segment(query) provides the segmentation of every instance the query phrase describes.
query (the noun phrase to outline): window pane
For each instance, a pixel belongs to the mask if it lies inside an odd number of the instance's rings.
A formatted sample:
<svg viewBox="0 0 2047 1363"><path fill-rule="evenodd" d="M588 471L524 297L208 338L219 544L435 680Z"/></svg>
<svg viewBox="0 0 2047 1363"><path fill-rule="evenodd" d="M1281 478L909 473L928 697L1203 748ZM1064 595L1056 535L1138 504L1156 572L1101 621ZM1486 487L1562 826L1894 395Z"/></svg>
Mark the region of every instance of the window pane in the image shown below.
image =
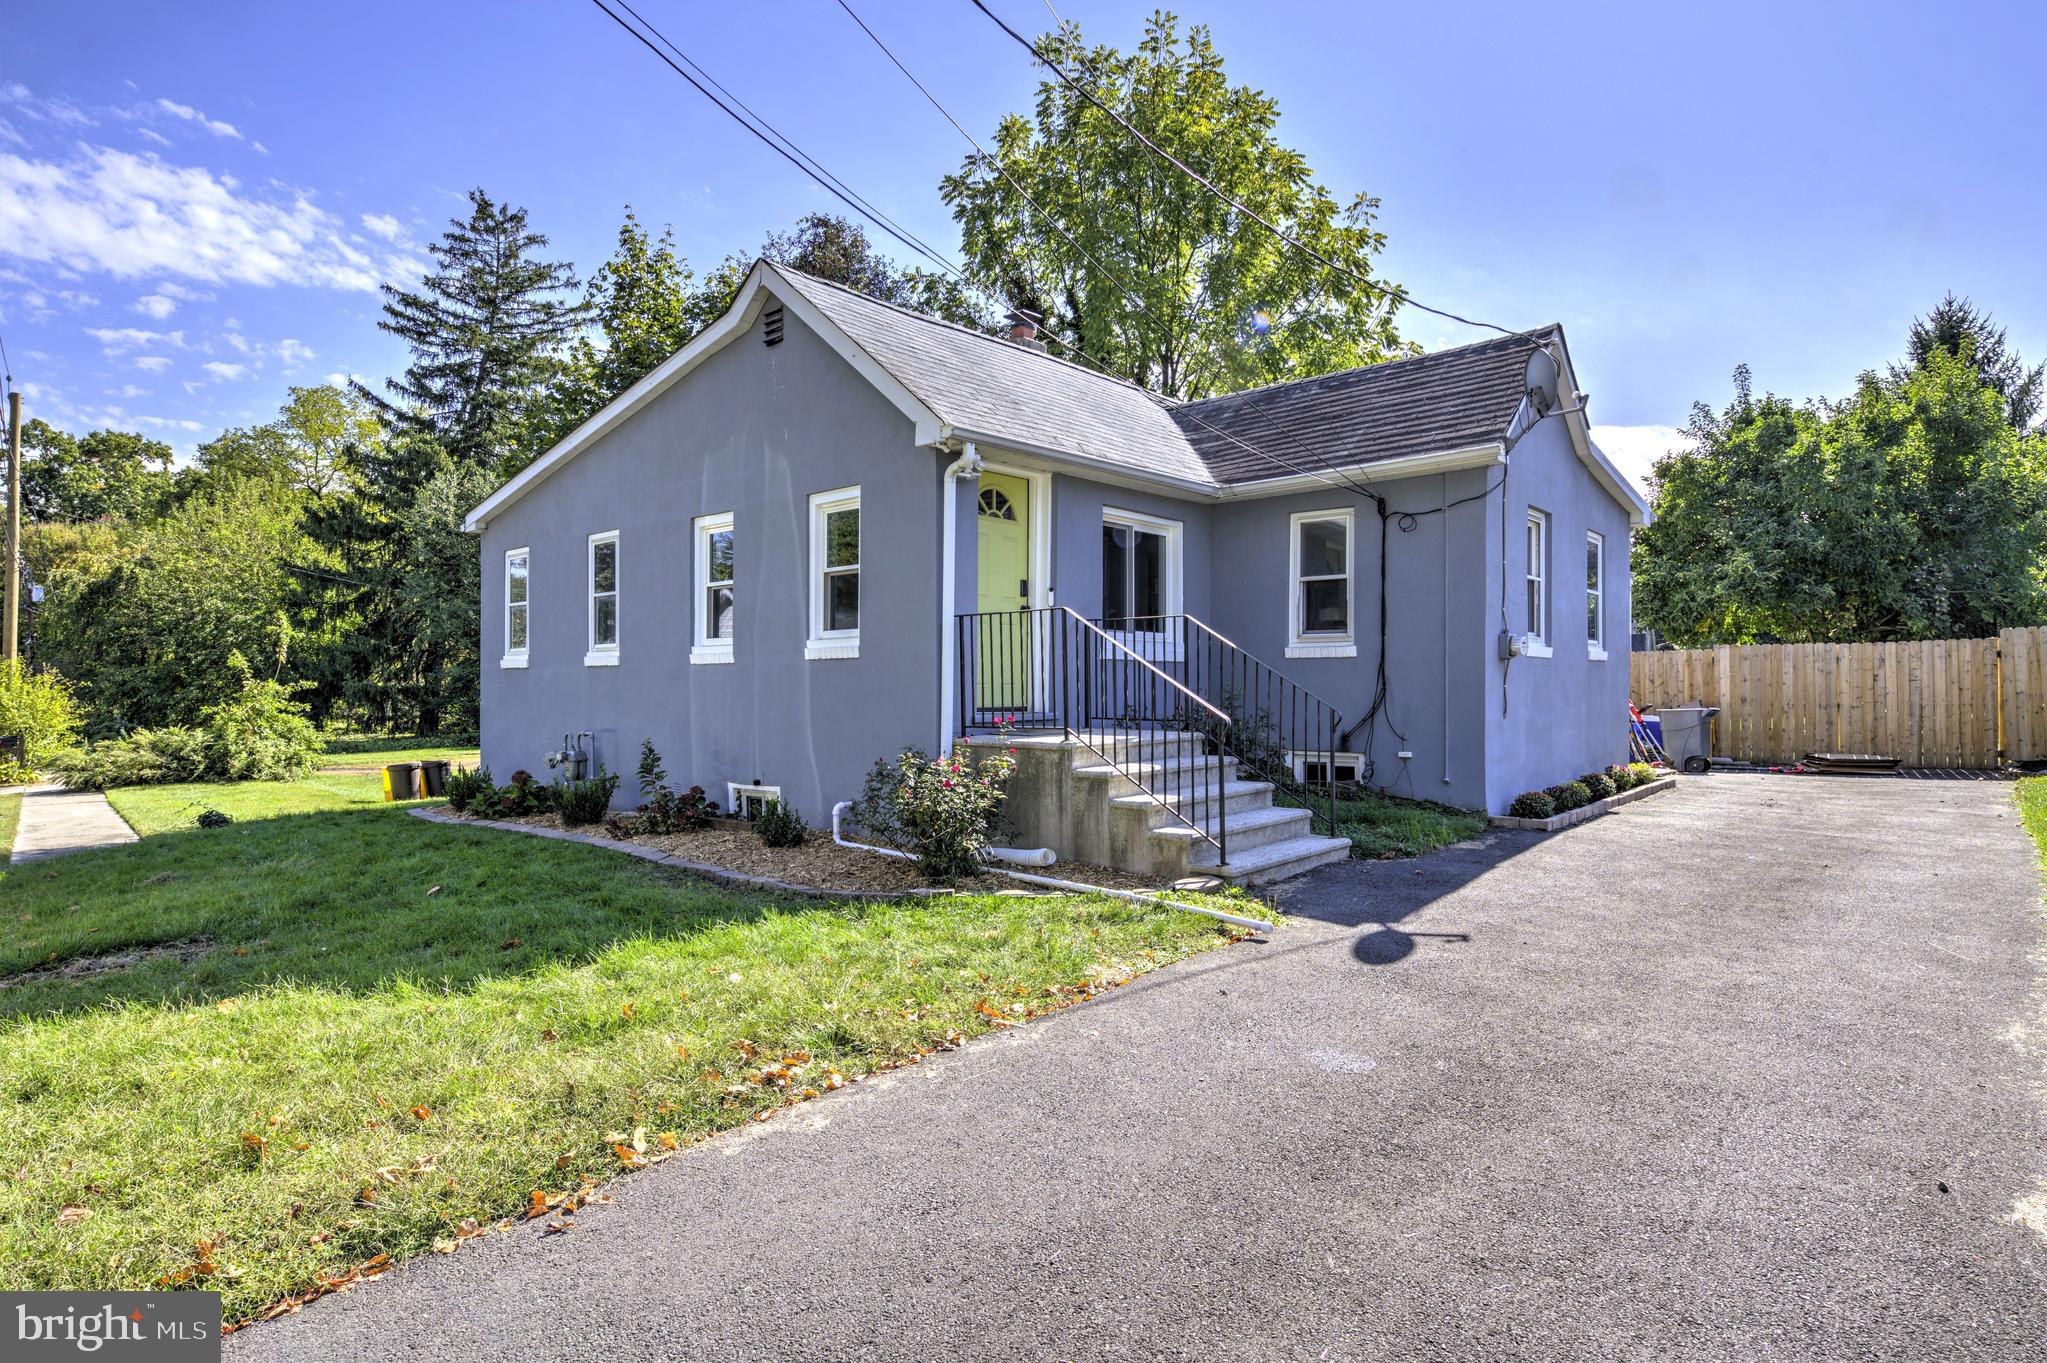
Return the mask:
<svg viewBox="0 0 2047 1363"><path fill-rule="evenodd" d="M734 589L729 586L713 586L708 589L707 609L706 618L707 622L706 637L713 639L731 639L734 609Z"/></svg>
<svg viewBox="0 0 2047 1363"><path fill-rule="evenodd" d="M606 592L616 590L616 558L617 546L615 541L604 541L593 546L592 567L592 592Z"/></svg>
<svg viewBox="0 0 2047 1363"><path fill-rule="evenodd" d="M1135 534L1132 552L1132 611L1136 628L1157 630L1164 623L1156 618L1163 612L1163 579L1165 552L1165 539L1162 535L1140 531Z"/></svg>
<svg viewBox="0 0 2047 1363"><path fill-rule="evenodd" d="M1588 641L1596 645L1601 642L1599 599L1597 593L1588 595L1587 602L1588 618Z"/></svg>
<svg viewBox="0 0 2047 1363"><path fill-rule="evenodd" d="M1596 590L1600 587L1600 545L1598 541L1588 539L1587 548L1587 584L1589 589Z"/></svg>
<svg viewBox="0 0 2047 1363"><path fill-rule="evenodd" d="M1541 568L1541 524L1532 518L1527 525L1526 541L1527 555L1527 573L1531 576L1539 575Z"/></svg>
<svg viewBox="0 0 2047 1363"><path fill-rule="evenodd" d="M1341 520L1305 521L1300 526L1301 543L1300 572L1302 576L1338 575L1346 573L1346 525Z"/></svg>
<svg viewBox="0 0 2047 1363"><path fill-rule="evenodd" d="M615 596L602 596L595 600L595 644L610 645L617 643L617 604Z"/></svg>
<svg viewBox="0 0 2047 1363"><path fill-rule="evenodd" d="M853 630L859 628L859 572L842 572L829 575L826 580L827 596L825 628L830 631Z"/></svg>
<svg viewBox="0 0 2047 1363"><path fill-rule="evenodd" d="M522 603L527 600L528 586L528 561L523 557L508 559L507 580L507 600L514 603Z"/></svg>
<svg viewBox="0 0 2047 1363"><path fill-rule="evenodd" d="M734 531L724 530L709 534L708 559L708 579L715 582L730 582L733 578L733 555Z"/></svg>
<svg viewBox="0 0 2047 1363"><path fill-rule="evenodd" d="M1302 583L1303 618L1301 628L1303 633L1348 632L1347 583L1340 579L1308 580Z"/></svg>
<svg viewBox="0 0 2047 1363"><path fill-rule="evenodd" d="M1112 627L1120 627L1130 612L1128 583L1129 575L1129 548L1131 533L1129 528L1105 523L1103 527L1103 592L1102 611L1104 620Z"/></svg>
<svg viewBox="0 0 2047 1363"><path fill-rule="evenodd" d="M1541 587L1540 582L1532 578L1526 582L1526 626L1528 632L1539 635L1543 634L1543 623L1541 617Z"/></svg>
<svg viewBox="0 0 2047 1363"><path fill-rule="evenodd" d="M508 617L508 649L515 651L527 648L528 606L521 602L513 605L510 609Z"/></svg>
<svg viewBox="0 0 2047 1363"><path fill-rule="evenodd" d="M857 508L829 512L826 516L826 567L849 567L857 565L860 560L859 529L859 512Z"/></svg>

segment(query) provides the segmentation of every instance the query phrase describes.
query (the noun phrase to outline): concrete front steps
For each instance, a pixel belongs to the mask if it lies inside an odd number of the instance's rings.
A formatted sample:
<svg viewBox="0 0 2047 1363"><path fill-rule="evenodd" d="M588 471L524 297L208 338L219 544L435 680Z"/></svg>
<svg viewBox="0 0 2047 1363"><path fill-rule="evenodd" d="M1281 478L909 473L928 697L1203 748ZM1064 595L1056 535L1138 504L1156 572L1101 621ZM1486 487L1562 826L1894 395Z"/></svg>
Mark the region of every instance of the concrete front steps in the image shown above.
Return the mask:
<svg viewBox="0 0 2047 1363"><path fill-rule="evenodd" d="M1166 883L1200 875L1247 887L1272 883L1351 855L1348 840L1314 835L1309 811L1273 805L1273 784L1240 778L1235 758L1217 759L1203 753L1200 736L1174 732L1068 734L1057 732L969 738L973 748L1014 748L1019 766L1005 808L1020 845L1052 847L1061 858L1114 867ZM1223 813L1229 858L1222 862L1215 841L1217 804Z"/></svg>

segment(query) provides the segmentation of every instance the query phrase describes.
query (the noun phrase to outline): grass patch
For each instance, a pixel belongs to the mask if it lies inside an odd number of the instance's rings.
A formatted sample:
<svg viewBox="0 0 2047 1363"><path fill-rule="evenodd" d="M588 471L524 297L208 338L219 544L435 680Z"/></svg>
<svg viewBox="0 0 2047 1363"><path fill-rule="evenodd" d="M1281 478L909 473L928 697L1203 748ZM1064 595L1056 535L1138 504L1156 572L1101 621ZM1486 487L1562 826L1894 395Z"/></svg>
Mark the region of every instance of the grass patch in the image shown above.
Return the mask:
<svg viewBox="0 0 2047 1363"><path fill-rule="evenodd" d="M291 782L202 782L114 788L105 792L114 808L143 837L193 829L196 817L205 809L218 809L239 822L305 814L369 810L388 807L383 798L381 772L364 773L319 773Z"/></svg>
<svg viewBox="0 0 2047 1363"><path fill-rule="evenodd" d="M1351 840L1354 856L1372 859L1415 857L1481 834L1488 825L1485 814L1427 801L1411 800L1363 790L1356 797L1335 801L1336 835ZM1304 800L1290 793L1276 794L1275 803L1314 809L1319 817L1325 808L1321 801Z"/></svg>
<svg viewBox="0 0 2047 1363"><path fill-rule="evenodd" d="M2047 867L2047 775L2021 779L2015 783L2014 794L2023 824L2034 840L2041 853L2043 867Z"/></svg>
<svg viewBox="0 0 2047 1363"><path fill-rule="evenodd" d="M210 1265L188 1283L222 1291L230 1321L382 1254L403 1258L457 1234L462 1222L518 1215L534 1190L565 1190L627 1167L615 1147L642 1130L650 1156L744 1122L804 1094L861 1075L1228 940L1210 921L1109 900L963 896L886 906L825 905L740 895L598 848L425 823L390 809L250 815L246 801L292 802L311 783L208 789L216 807L243 806L246 820L215 831L157 832L138 843L0 871L0 978L69 958L203 939L211 948L188 962L165 954L122 969L0 988L0 1113L9 1177L0 1181L0 1279L16 1290L141 1288Z"/></svg>
<svg viewBox="0 0 2047 1363"><path fill-rule="evenodd" d="M22 798L19 794L0 796L0 864L4 864L11 852L19 821Z"/></svg>
<svg viewBox="0 0 2047 1363"><path fill-rule="evenodd" d="M472 760L479 749L474 736L367 735L349 734L345 735L323 735L327 752L322 764L364 765L383 759L396 760L454 759L466 754Z"/></svg>

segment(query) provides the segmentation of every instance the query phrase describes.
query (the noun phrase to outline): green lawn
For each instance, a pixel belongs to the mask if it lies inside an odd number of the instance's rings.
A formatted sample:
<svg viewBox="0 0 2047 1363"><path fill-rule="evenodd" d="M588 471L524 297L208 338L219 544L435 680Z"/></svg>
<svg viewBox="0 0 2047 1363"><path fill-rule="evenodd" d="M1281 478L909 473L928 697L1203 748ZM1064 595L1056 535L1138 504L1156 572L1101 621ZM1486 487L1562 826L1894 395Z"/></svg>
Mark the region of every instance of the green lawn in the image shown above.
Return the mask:
<svg viewBox="0 0 2047 1363"><path fill-rule="evenodd" d="M453 739L447 736L334 734L324 736L328 764L342 762L353 765L362 765L384 760L421 760L427 758L449 758L462 754L474 755L478 750L473 736Z"/></svg>
<svg viewBox="0 0 2047 1363"><path fill-rule="evenodd" d="M216 809L239 821L293 815L384 808L381 773L320 773L294 782L185 783L117 788L106 791L110 803L142 837L193 828L197 816L206 809Z"/></svg>
<svg viewBox="0 0 2047 1363"><path fill-rule="evenodd" d="M1337 800L1335 808L1336 834L1352 841L1354 856L1367 858L1410 857L1422 855L1453 843L1478 836L1488 826L1485 814L1426 801L1410 800L1367 791L1352 799ZM1313 808L1319 816L1325 808L1321 801L1307 801L1283 792L1275 802Z"/></svg>
<svg viewBox="0 0 2047 1363"><path fill-rule="evenodd" d="M964 896L880 906L824 905L740 895L595 847L422 822L389 808L358 808L366 788L323 783L197 788L241 820L226 829L167 831L183 815L167 789L113 793L149 835L134 844L0 872L0 979L67 959L179 942L204 954L0 988L0 1120L8 1177L0 1182L0 1281L15 1289L142 1289L168 1276L223 1291L230 1321L378 1255L412 1255L457 1234L462 1222L518 1215L536 1190L567 1190L627 1167L636 1133L654 1157L805 1095L1229 940L1213 921L1106 900ZM325 811L258 817L265 807L299 807L327 799Z"/></svg>
<svg viewBox="0 0 2047 1363"><path fill-rule="evenodd" d="M18 824L22 797L18 795L0 796L0 864L4 864L11 851Z"/></svg>
<svg viewBox="0 0 2047 1363"><path fill-rule="evenodd" d="M2047 776L2022 779L2015 783L2015 797L2023 823L2041 851L2043 866L2047 866Z"/></svg>

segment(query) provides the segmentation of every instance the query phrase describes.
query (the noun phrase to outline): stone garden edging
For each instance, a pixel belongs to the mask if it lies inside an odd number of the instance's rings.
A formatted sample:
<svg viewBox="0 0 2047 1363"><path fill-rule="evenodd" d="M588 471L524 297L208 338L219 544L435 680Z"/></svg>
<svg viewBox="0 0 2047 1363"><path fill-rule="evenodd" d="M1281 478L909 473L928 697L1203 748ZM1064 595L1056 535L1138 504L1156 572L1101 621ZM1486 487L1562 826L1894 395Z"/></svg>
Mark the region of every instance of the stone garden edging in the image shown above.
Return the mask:
<svg viewBox="0 0 2047 1363"><path fill-rule="evenodd" d="M1631 789L1587 804L1578 808L1543 819L1524 818L1509 815L1489 816L1490 826L1530 831L1549 832L1561 830L1599 816L1628 803L1675 788L1678 783L1676 774L1654 779Z"/></svg>

